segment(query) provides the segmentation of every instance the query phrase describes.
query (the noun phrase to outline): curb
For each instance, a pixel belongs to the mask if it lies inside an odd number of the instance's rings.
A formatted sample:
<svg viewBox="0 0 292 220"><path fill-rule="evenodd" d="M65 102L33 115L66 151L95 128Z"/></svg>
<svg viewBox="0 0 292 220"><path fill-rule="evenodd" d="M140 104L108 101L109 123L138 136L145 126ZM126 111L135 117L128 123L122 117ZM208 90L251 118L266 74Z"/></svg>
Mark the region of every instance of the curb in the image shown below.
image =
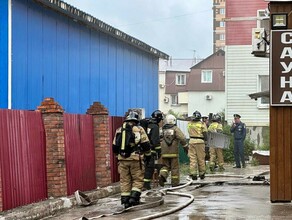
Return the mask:
<svg viewBox="0 0 292 220"><path fill-rule="evenodd" d="M61 211L67 210L72 208L78 204L74 195L71 196L58 198L54 199L49 199L40 202L18 207L7 211L3 211L0 215L0 220L20 220L18 219L35 220L40 219L51 216ZM96 200L120 193L120 186L118 183L117 185L113 185L102 188L97 189L92 191L84 192L92 201L96 201Z"/></svg>

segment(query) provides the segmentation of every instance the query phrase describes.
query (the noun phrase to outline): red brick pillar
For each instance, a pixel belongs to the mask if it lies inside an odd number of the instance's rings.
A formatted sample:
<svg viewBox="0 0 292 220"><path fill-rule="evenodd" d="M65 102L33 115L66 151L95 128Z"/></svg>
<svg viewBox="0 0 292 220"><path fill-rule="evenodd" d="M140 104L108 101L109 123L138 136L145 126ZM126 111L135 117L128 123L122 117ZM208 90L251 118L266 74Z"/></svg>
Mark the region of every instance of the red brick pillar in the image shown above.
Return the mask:
<svg viewBox="0 0 292 220"><path fill-rule="evenodd" d="M41 111L45 130L46 136L46 159L47 179L47 183L48 197L59 197L67 195L66 167L65 158L64 130L63 115L64 109L52 98L45 98L44 100L38 108L39 111Z"/></svg>
<svg viewBox="0 0 292 220"><path fill-rule="evenodd" d="M111 182L111 177L110 148L111 144L110 143L109 122L109 118L108 111L102 104L98 102L94 102L87 111L87 114L93 115L94 135L95 156L96 160L96 172L97 186L108 186Z"/></svg>

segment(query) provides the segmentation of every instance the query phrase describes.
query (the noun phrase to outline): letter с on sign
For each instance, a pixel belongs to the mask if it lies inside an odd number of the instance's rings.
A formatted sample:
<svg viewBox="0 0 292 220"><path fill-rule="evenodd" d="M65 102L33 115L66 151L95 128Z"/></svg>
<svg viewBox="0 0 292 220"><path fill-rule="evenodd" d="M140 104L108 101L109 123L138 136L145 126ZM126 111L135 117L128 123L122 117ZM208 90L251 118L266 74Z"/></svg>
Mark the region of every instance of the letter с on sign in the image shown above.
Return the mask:
<svg viewBox="0 0 292 220"><path fill-rule="evenodd" d="M271 67L270 80L270 101L272 106L292 106L292 30L271 30L271 44L270 51L271 49L270 62Z"/></svg>

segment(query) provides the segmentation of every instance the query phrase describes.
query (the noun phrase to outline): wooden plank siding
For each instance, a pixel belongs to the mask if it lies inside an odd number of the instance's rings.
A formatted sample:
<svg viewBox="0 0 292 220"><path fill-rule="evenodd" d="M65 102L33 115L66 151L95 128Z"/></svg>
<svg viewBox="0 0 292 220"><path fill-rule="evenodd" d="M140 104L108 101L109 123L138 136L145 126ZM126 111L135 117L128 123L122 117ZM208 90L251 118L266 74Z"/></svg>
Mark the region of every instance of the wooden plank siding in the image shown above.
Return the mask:
<svg viewBox="0 0 292 220"><path fill-rule="evenodd" d="M269 75L269 59L265 58L254 57L251 53L252 49L251 45L236 45L232 46L227 46L226 49L227 50L225 63L226 69L226 82L227 86L226 95L226 106L229 106L226 110L226 118L228 122L231 122L234 113L238 113L242 115L243 119L247 126L268 126L269 122L269 109L258 109L257 102L251 99L248 95L252 93L259 92L258 87L258 75Z"/></svg>
<svg viewBox="0 0 292 220"><path fill-rule="evenodd" d="M271 198L271 201L291 201L292 197L292 181L291 183L292 175L292 160L291 162L292 154L291 147L292 145L291 140L292 122L291 124L292 116L292 112L290 107L271 107L270 110L270 163Z"/></svg>
<svg viewBox="0 0 292 220"><path fill-rule="evenodd" d="M272 202L281 202L285 201L290 202L292 199L292 142L291 134L292 130L292 107L272 107L271 105L270 110L270 181L271 185L270 192L270 198ZM292 9L292 2L270 2L270 14L284 12L289 13ZM292 17L288 15L288 29L292 29Z"/></svg>

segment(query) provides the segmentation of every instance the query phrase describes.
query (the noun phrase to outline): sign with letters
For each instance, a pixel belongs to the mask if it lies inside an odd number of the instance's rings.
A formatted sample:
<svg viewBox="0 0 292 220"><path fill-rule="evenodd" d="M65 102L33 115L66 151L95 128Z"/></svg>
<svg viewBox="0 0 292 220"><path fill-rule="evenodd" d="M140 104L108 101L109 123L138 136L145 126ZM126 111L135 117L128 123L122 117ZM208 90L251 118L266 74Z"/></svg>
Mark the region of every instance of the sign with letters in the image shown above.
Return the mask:
<svg viewBox="0 0 292 220"><path fill-rule="evenodd" d="M271 30L270 65L271 71L270 78L270 101L272 106L292 106L292 30Z"/></svg>

